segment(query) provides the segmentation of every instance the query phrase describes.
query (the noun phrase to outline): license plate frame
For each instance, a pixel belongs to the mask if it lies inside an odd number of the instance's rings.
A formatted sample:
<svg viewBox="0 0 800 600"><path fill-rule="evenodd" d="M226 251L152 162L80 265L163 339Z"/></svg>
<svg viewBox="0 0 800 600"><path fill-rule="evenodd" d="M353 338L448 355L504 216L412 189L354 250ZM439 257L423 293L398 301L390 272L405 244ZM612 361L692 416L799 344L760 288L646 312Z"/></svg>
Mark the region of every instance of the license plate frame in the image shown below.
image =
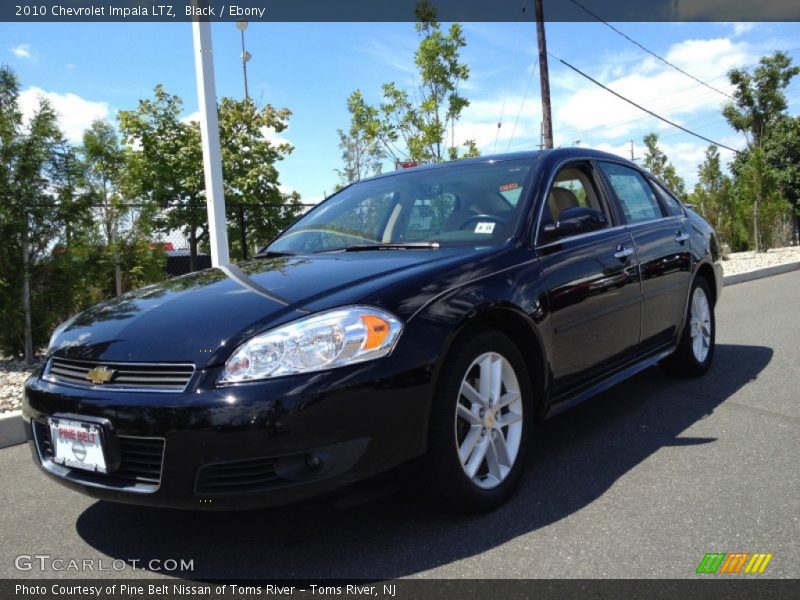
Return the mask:
<svg viewBox="0 0 800 600"><path fill-rule="evenodd" d="M94 422L71 416L54 416L47 419L50 431L52 454L51 460L56 464L66 467L94 473L105 474L109 473L109 464L107 450L106 430L101 423Z"/></svg>

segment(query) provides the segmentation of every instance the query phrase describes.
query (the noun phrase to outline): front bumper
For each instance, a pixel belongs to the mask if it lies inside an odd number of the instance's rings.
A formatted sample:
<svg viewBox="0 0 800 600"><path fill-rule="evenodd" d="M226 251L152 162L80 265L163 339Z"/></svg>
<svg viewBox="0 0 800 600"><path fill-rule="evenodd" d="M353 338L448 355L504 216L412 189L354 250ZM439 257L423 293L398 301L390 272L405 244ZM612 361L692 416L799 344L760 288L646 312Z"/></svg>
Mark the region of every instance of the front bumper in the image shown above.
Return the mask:
<svg viewBox="0 0 800 600"><path fill-rule="evenodd" d="M26 382L23 415L34 459L48 475L64 485L94 497L114 501L177 508L233 510L280 505L323 494L384 471L424 453L431 396L433 367L396 359L376 361L330 371L226 387L214 388L217 369L196 372L186 392L177 394L107 391L51 383L35 376ZM48 417L64 414L109 420L123 453L119 469L106 475L62 467L50 460Z"/></svg>

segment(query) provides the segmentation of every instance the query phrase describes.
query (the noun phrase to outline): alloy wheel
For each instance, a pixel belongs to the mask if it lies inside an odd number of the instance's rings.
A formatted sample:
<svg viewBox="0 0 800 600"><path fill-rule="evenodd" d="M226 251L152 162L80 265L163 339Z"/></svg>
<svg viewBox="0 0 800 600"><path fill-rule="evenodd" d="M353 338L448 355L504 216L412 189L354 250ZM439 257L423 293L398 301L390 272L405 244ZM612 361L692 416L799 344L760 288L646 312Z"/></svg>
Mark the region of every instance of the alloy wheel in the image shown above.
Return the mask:
<svg viewBox="0 0 800 600"><path fill-rule="evenodd" d="M486 352L477 357L468 368L461 383L455 419L456 448L462 468L469 479L477 486L486 489L497 487L505 480L514 465L519 452L523 426L523 404L517 375L508 360L496 352Z"/></svg>
<svg viewBox="0 0 800 600"><path fill-rule="evenodd" d="M695 358L699 363L703 363L708 355L711 342L711 316L710 309L707 297L703 289L696 287L693 293L691 305L690 328L690 335L692 342L692 350Z"/></svg>

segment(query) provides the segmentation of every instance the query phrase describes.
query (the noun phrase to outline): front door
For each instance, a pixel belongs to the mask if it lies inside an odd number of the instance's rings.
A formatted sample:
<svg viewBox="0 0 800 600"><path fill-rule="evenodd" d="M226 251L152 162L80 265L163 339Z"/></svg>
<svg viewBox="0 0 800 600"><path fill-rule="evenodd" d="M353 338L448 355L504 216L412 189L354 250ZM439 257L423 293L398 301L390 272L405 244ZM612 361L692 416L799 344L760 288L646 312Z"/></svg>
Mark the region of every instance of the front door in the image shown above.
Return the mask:
<svg viewBox="0 0 800 600"><path fill-rule="evenodd" d="M557 396L611 370L628 359L640 340L640 291L638 266L632 236L623 226L615 226L605 197L601 195L592 166L587 163L569 164L558 173L543 208L537 247L542 267L543 280L547 286L552 333L553 395ZM541 233L547 223L558 221L560 213L575 205L589 207L603 212L608 220L604 229L551 240Z"/></svg>

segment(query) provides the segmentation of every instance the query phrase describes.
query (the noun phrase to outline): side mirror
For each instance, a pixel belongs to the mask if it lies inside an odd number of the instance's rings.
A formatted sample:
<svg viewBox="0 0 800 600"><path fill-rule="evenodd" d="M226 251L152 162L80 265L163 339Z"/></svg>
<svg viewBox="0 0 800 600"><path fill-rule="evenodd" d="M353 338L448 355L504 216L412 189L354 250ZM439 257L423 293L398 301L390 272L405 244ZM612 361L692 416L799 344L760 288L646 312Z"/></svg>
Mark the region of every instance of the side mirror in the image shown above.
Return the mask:
<svg viewBox="0 0 800 600"><path fill-rule="evenodd" d="M544 230L548 237L552 238L589 232L604 228L606 224L606 217L602 212L588 207L573 207L567 209L562 212L557 223L545 225Z"/></svg>

